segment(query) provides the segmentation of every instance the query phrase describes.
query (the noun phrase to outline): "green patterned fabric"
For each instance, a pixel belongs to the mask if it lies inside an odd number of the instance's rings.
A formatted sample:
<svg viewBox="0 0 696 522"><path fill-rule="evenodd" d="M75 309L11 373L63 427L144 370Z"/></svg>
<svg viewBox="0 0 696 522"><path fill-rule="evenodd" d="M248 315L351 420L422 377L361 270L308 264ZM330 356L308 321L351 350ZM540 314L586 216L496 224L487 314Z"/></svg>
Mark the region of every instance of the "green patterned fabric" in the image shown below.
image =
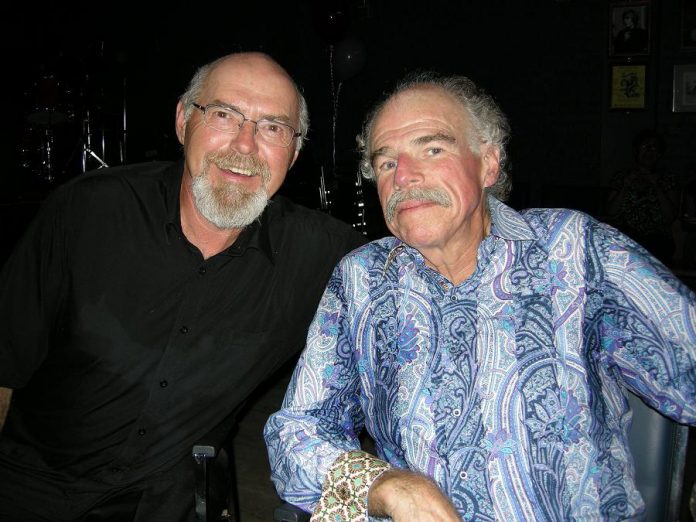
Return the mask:
<svg viewBox="0 0 696 522"><path fill-rule="evenodd" d="M311 518L311 522L355 522L367 520L367 495L370 486L379 475L390 467L387 463L363 451L354 450L345 453L338 457L327 474L322 490L322 494L318 504Z"/></svg>

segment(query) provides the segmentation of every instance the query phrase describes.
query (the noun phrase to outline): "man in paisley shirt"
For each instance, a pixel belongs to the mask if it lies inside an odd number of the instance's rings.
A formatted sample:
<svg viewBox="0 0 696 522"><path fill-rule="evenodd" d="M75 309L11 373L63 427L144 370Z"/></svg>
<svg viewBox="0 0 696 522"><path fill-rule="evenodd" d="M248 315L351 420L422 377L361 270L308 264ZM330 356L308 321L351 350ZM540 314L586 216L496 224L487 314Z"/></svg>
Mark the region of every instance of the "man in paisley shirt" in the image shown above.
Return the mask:
<svg viewBox="0 0 696 522"><path fill-rule="evenodd" d="M365 520L368 515L402 521L624 520L640 516L645 506L633 480L634 468L626 437L632 420L626 390L632 391L663 414L681 423L696 424L696 295L637 243L614 229L582 213L563 209L530 209L518 212L503 204L511 184L505 171L508 122L494 100L467 78L425 74L405 79L368 117L360 138L362 173L375 182L388 227L394 236L374 241L348 255L337 266L324 293L281 410L270 417L265 429L274 482L282 498L314 513L313 520ZM360 450L359 434L365 428L374 440L377 458Z"/></svg>

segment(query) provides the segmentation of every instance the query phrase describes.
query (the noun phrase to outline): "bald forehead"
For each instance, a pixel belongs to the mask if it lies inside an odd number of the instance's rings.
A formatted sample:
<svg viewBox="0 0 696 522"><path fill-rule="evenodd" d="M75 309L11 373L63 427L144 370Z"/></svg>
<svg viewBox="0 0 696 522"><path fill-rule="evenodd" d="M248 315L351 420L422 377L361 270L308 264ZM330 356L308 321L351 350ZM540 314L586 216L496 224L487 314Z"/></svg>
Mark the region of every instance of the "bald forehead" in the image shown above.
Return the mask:
<svg viewBox="0 0 696 522"><path fill-rule="evenodd" d="M266 74L275 75L280 78L284 78L288 83L293 84L292 80L285 70L274 60L270 57L262 53L238 53L223 58L216 63L211 74L218 72L225 72L231 70L252 70L259 74Z"/></svg>
<svg viewBox="0 0 696 522"><path fill-rule="evenodd" d="M261 53L241 53L226 57L216 63L207 80L206 84L210 85L222 81L226 82L235 81L257 86L261 89L268 88L287 90L297 97L297 90L293 81L288 74L279 64L269 57Z"/></svg>
<svg viewBox="0 0 696 522"><path fill-rule="evenodd" d="M299 94L293 81L288 74L280 65L267 55L260 53L241 53L230 55L215 62L204 84L203 91L210 99L231 103L240 100L226 100L224 95L233 93L248 99L257 101L264 105L272 105L275 109L268 114L274 113L279 109L279 105L283 106L287 116L295 123L299 100ZM275 114L281 116L284 114Z"/></svg>

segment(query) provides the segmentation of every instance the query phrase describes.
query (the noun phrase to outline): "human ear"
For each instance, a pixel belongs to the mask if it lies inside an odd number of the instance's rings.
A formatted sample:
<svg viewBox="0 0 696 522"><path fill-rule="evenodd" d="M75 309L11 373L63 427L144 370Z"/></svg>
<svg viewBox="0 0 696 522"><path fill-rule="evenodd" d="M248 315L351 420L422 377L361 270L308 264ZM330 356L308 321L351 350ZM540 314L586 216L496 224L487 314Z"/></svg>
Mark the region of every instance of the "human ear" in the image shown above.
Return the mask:
<svg viewBox="0 0 696 522"><path fill-rule="evenodd" d="M500 169L500 153L499 149L488 145L482 157L483 185L485 187L489 187L495 184L498 178Z"/></svg>
<svg viewBox="0 0 696 522"><path fill-rule="evenodd" d="M299 153L300 152L296 149L295 149L291 160L289 165L288 170L293 166L298 157Z"/></svg>
<svg viewBox="0 0 696 522"><path fill-rule="evenodd" d="M185 117L185 113L183 105L180 100L177 104L175 120L175 127L176 133L178 140L182 145L184 144L186 124Z"/></svg>

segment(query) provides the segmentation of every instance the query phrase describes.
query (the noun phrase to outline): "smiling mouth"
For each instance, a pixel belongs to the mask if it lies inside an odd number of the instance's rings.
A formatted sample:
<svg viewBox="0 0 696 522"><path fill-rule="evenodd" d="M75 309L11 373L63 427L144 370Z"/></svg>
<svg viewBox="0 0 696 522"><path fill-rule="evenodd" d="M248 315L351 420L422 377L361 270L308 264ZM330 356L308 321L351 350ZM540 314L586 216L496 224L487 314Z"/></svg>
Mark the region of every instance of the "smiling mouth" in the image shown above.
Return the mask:
<svg viewBox="0 0 696 522"><path fill-rule="evenodd" d="M251 177L257 175L255 172L249 169L233 168L223 168L219 167L222 171L229 174L242 176L247 177Z"/></svg>

